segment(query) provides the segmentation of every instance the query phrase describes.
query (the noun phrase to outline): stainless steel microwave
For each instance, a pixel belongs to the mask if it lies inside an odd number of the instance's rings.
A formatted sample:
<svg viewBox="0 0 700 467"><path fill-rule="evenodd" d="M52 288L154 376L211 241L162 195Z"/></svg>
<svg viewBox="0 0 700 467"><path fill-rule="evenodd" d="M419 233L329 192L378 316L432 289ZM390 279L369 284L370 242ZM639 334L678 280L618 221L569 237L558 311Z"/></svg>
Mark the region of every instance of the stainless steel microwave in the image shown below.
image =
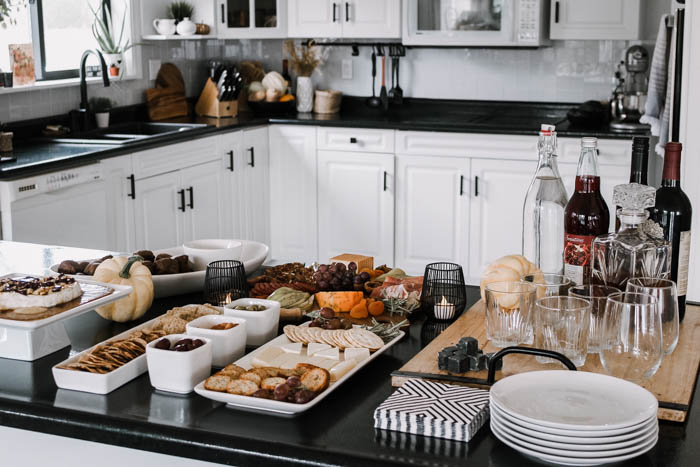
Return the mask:
<svg viewBox="0 0 700 467"><path fill-rule="evenodd" d="M406 45L500 47L535 47L548 44L549 22L549 0L403 0L403 23L402 42Z"/></svg>

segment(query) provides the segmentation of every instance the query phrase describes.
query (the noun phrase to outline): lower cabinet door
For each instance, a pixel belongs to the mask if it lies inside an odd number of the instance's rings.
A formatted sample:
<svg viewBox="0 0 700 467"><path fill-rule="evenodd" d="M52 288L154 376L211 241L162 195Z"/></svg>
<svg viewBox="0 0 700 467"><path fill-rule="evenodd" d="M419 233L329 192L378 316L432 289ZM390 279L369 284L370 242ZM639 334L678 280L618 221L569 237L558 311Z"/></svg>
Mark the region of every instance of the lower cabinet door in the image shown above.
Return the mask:
<svg viewBox="0 0 700 467"><path fill-rule="evenodd" d="M180 171L175 171L143 179L136 182L136 197L134 201L136 249L148 249L153 250L173 247L181 245L184 240L184 220L187 201L187 194L180 184Z"/></svg>
<svg viewBox="0 0 700 467"><path fill-rule="evenodd" d="M398 155L396 162L396 228L395 265L410 274L422 275L426 264L433 262L455 262L467 269L469 206L469 159L445 157Z"/></svg>
<svg viewBox="0 0 700 467"><path fill-rule="evenodd" d="M131 156L127 155L104 160L100 162L103 168L103 174L107 182L107 203L108 220L107 227L111 236L109 245L102 248L113 251L126 252L135 251L134 224L134 201L136 194L131 192L132 188L128 177L133 174Z"/></svg>
<svg viewBox="0 0 700 467"><path fill-rule="evenodd" d="M479 284L482 271L494 260L506 254L522 254L522 231L523 205L526 192L536 169L536 161L524 161L475 158L471 160L471 195L469 246L469 264L467 281L474 285Z"/></svg>
<svg viewBox="0 0 700 467"><path fill-rule="evenodd" d="M270 245L270 229L269 225L270 205L269 180L269 147L267 126L243 131L243 148L241 168L239 172L239 203L241 238L256 241Z"/></svg>
<svg viewBox="0 0 700 467"><path fill-rule="evenodd" d="M223 180L224 176L219 160L181 170L181 187L185 189L186 211L184 230L185 241L200 239L224 238L224 213L225 205Z"/></svg>
<svg viewBox="0 0 700 467"><path fill-rule="evenodd" d="M391 266L394 262L394 156L390 154L345 152L341 151L318 151L318 209L319 262L325 263L334 256L344 253L355 253L374 257L375 265L387 264Z"/></svg>

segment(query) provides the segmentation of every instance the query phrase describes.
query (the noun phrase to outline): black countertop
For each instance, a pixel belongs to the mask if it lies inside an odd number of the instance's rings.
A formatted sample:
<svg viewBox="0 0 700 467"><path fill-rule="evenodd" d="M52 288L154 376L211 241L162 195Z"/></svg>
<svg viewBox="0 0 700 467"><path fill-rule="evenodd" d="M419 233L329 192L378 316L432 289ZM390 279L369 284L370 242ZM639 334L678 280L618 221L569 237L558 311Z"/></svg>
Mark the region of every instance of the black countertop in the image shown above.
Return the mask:
<svg viewBox="0 0 700 467"><path fill-rule="evenodd" d="M107 145L61 144L49 143L36 137L47 123L64 122L64 117L49 118L9 125L9 129L15 131L16 137L14 156L17 160L0 163L0 179L12 179L60 169L161 146L269 123L362 128L377 128L399 130L536 135L542 123L555 125L560 136L565 137L597 136L603 138L629 139L632 133L614 133L604 122L596 128L576 128L566 119L566 112L577 104L406 99L404 105L391 107L387 112L366 106L363 98L345 97L341 113L325 115L312 113L262 117L243 112L236 118L217 119L202 117L187 117L172 119L166 122L193 123L207 123L207 127L192 129L181 133L140 140L122 145ZM135 106L114 114L113 123L124 121L148 121L144 106Z"/></svg>
<svg viewBox="0 0 700 467"><path fill-rule="evenodd" d="M174 306L199 301L198 294L157 300L147 315L135 323L119 324L105 321L94 312L68 319L65 324L73 345L32 363L0 359L0 425L232 465L391 465L467 465L500 467L541 465L519 454L497 440L486 425L468 444L373 429L373 411L392 391L389 375L427 344L429 327L423 322L413 323L408 336L360 371L311 410L293 419L232 409L196 395L178 396L154 391L146 374L105 396L56 389L50 368L67 357L157 315ZM700 408L694 403L685 425L660 421L660 441L649 453L621 464L627 466L696 466L700 456ZM106 252L5 242L0 242L0 274L20 270L31 273L42 273L50 264L67 258L84 259L102 256Z"/></svg>

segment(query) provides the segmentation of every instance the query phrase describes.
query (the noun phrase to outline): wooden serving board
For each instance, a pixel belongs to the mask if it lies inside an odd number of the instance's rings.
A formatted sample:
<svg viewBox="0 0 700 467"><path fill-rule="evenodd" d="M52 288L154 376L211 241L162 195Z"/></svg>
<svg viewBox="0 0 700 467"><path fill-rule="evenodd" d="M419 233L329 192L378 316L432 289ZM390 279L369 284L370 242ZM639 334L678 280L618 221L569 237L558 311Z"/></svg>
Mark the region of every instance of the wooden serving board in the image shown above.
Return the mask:
<svg viewBox="0 0 700 467"><path fill-rule="evenodd" d="M688 305L686 311L685 318L680 327L680 334L677 347L671 355L665 356L657 373L643 386L655 395L659 402L658 419L680 422L685 421L692 399L700 363L700 307ZM452 324L411 360L398 370L392 373L392 386L400 386L409 378L419 378L477 387L486 387L487 370L455 374L437 368L437 353L445 347L456 344L461 337L470 336L477 338L480 346L486 353L501 350L486 340L484 305L483 301L479 301ZM497 372L496 379L523 372L558 369L567 370L559 363L539 364L534 357L518 354L511 354L503 358L503 371ZM597 354L589 354L584 366L580 370L605 374Z"/></svg>

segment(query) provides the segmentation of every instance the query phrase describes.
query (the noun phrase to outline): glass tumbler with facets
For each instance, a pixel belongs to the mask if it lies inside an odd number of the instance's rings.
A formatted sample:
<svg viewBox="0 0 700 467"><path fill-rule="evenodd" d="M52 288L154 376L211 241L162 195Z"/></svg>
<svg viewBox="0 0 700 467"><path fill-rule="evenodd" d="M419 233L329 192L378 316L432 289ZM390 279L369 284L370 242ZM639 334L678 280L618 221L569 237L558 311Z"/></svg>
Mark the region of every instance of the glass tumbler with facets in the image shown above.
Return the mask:
<svg viewBox="0 0 700 467"><path fill-rule="evenodd" d="M556 351L566 356L578 367L583 365L586 359L591 305L589 301L581 298L565 296L551 296L537 299L535 306L535 348ZM554 362L553 359L537 356L537 361L544 363Z"/></svg>
<svg viewBox="0 0 700 467"><path fill-rule="evenodd" d="M523 275L521 278L522 281L532 283L535 285L537 298L548 296L568 295L568 291L574 284L570 278L562 274L538 273L534 274Z"/></svg>
<svg viewBox="0 0 700 467"><path fill-rule="evenodd" d="M663 347L665 355L671 354L674 350L678 342L679 334L679 312L676 283L668 279L643 278L632 278L627 283L627 291L648 294L654 296L658 301L659 312L661 316L662 334Z"/></svg>
<svg viewBox="0 0 700 467"><path fill-rule="evenodd" d="M532 312L536 296L535 286L530 283L511 281L491 282L485 286L486 329L487 337L496 347L504 347L518 345L532 338Z"/></svg>
<svg viewBox="0 0 700 467"><path fill-rule="evenodd" d="M570 296L585 299L591 302L591 317L588 338L588 353L598 353L604 346L603 341L603 328L607 297L613 294L619 293L622 291L614 287L599 285L583 285L570 288L568 292Z"/></svg>
<svg viewBox="0 0 700 467"><path fill-rule="evenodd" d="M599 353L600 359L603 367L610 375L636 383L641 384L655 374L661 363L663 353L661 315L658 311L658 300L650 294L623 292L609 296L607 300L604 321L604 330L606 345Z"/></svg>

